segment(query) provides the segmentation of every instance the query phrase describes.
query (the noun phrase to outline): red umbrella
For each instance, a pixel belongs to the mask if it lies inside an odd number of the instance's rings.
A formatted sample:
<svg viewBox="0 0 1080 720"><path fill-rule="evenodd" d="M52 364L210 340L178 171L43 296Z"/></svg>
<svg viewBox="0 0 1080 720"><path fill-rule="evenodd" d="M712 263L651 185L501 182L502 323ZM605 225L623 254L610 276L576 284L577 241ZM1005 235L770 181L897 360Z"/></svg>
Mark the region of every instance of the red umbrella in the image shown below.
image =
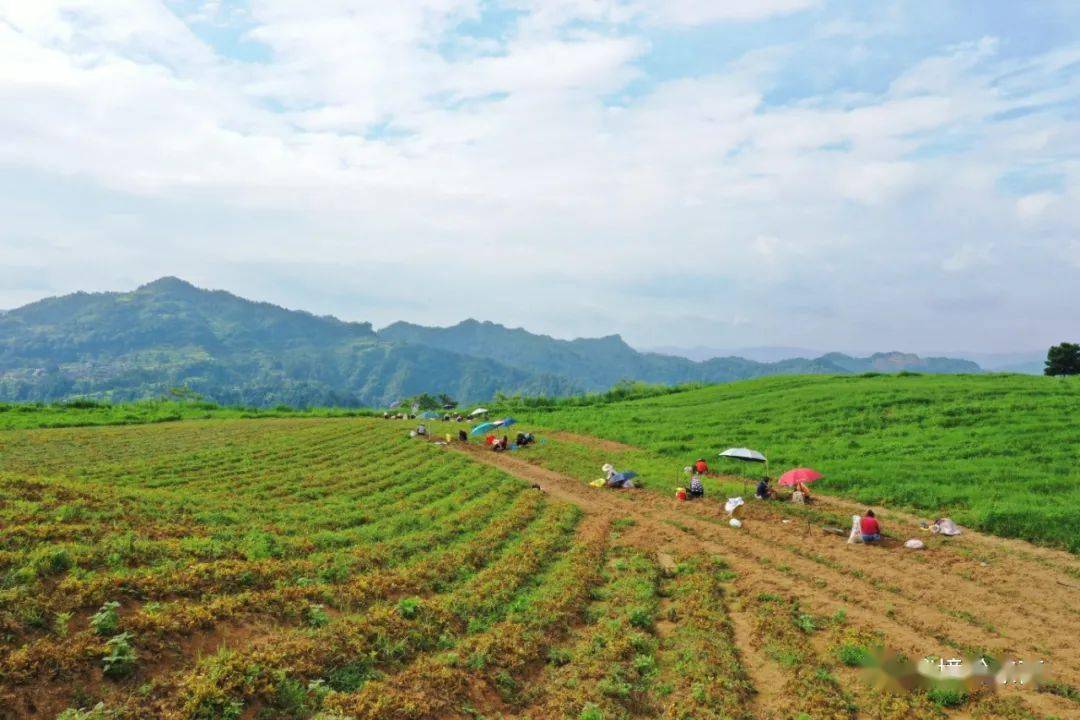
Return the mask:
<svg viewBox="0 0 1080 720"><path fill-rule="evenodd" d="M778 481L780 485L793 486L800 484L807 484L824 477L824 475L810 468L795 468L781 475Z"/></svg>

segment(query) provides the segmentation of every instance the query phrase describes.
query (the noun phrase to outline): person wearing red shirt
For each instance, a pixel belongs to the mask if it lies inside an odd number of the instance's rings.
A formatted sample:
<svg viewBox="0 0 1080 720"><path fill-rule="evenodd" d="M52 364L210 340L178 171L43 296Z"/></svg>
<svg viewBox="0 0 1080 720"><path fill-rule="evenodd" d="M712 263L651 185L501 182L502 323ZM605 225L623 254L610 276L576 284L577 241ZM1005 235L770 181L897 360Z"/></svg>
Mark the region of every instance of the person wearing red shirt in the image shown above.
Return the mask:
<svg viewBox="0 0 1080 720"><path fill-rule="evenodd" d="M699 458L696 462L694 467L695 471L698 475L703 475L708 473L708 466L704 458Z"/></svg>
<svg viewBox="0 0 1080 720"><path fill-rule="evenodd" d="M866 543L880 541L881 537L880 530L880 526L874 514L873 510L867 510L866 514L860 519L860 530L863 542Z"/></svg>

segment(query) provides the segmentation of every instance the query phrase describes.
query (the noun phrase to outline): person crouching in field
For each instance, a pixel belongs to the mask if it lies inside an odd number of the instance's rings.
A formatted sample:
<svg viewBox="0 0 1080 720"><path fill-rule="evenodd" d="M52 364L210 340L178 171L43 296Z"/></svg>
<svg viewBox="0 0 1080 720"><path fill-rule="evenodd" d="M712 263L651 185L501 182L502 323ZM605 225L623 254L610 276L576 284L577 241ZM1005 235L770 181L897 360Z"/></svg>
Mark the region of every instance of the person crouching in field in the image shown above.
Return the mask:
<svg viewBox="0 0 1080 720"><path fill-rule="evenodd" d="M694 472L699 475L704 475L708 474L709 470L708 464L704 458L699 458L694 465Z"/></svg>
<svg viewBox="0 0 1080 720"><path fill-rule="evenodd" d="M812 497L809 488L804 483L800 482L795 485L795 489L792 495L792 501L802 504L810 504Z"/></svg>
<svg viewBox="0 0 1080 720"><path fill-rule="evenodd" d="M602 470L605 474L605 483L606 487L612 488L631 489L635 487L632 478L636 477L636 473L632 471L619 472L611 464L607 463L602 466Z"/></svg>
<svg viewBox="0 0 1080 720"><path fill-rule="evenodd" d="M759 499L766 500L771 499L776 497L776 492L769 485L769 479L767 476L763 476L760 480L755 491L755 496Z"/></svg>
<svg viewBox="0 0 1080 720"><path fill-rule="evenodd" d="M703 498L705 493L701 477L697 474L693 474L690 481L688 495L690 499Z"/></svg>
<svg viewBox="0 0 1080 720"><path fill-rule="evenodd" d="M881 530L880 525L872 509L868 509L866 513L860 520L860 532L863 543L877 542L881 540Z"/></svg>

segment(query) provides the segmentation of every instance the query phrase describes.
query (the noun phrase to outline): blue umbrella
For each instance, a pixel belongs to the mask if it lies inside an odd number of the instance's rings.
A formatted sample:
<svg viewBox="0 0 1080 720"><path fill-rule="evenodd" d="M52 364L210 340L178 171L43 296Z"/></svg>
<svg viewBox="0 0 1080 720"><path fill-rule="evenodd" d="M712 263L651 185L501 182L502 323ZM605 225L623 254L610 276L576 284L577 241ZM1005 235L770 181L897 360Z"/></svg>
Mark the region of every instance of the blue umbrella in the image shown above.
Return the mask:
<svg viewBox="0 0 1080 720"><path fill-rule="evenodd" d="M482 433L495 428L496 424L492 422L485 422L476 426L471 430L470 435L476 435Z"/></svg>
<svg viewBox="0 0 1080 720"><path fill-rule="evenodd" d="M507 427L516 423L517 422L513 417L510 417L495 421L493 424L496 427Z"/></svg>

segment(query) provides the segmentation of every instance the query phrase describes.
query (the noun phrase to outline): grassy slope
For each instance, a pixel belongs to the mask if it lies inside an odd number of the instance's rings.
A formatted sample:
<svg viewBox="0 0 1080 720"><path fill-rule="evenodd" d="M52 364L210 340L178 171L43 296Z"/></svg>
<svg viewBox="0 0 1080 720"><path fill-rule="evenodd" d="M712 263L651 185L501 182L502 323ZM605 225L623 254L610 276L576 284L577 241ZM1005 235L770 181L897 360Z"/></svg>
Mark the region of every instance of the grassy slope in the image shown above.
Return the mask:
<svg viewBox="0 0 1080 720"><path fill-rule="evenodd" d="M685 464L702 454L716 464L716 452L731 446L749 446L768 454L773 476L793 466L812 466L829 476L817 488L866 502L918 508L930 515L949 515L963 523L1002 535L1019 537L1080 550L1080 380L1014 375L943 376L799 376L766 378L623 402L514 411L518 418L546 426L583 432L640 446Z"/></svg>

